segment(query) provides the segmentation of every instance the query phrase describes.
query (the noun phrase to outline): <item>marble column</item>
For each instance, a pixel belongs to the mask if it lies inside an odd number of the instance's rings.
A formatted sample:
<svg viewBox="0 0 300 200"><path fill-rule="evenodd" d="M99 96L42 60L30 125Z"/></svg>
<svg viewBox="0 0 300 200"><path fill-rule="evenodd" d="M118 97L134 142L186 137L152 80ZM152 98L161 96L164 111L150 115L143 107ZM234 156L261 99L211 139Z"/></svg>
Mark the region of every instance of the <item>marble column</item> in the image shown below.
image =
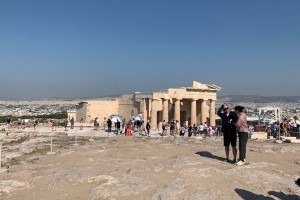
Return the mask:
<svg viewBox="0 0 300 200"><path fill-rule="evenodd" d="M163 99L163 121L164 119L167 123L169 121L168 117L169 119L169 99Z"/></svg>
<svg viewBox="0 0 300 200"><path fill-rule="evenodd" d="M206 121L206 114L205 116L206 108L206 101L204 98L201 103L201 122L203 125Z"/></svg>
<svg viewBox="0 0 300 200"><path fill-rule="evenodd" d="M197 117L196 110L197 108L196 103L196 99L192 99L191 102L191 124L192 126L197 123Z"/></svg>
<svg viewBox="0 0 300 200"><path fill-rule="evenodd" d="M148 116L151 117L152 103L152 99L149 98L148 100L148 104L149 102L147 113L148 111Z"/></svg>
<svg viewBox="0 0 300 200"><path fill-rule="evenodd" d="M179 121L180 123L180 100L182 99L175 99L175 106L174 115L174 119Z"/></svg>
<svg viewBox="0 0 300 200"><path fill-rule="evenodd" d="M143 115L144 123L146 123L148 119L147 104L148 99L144 98L146 99L143 99Z"/></svg>
<svg viewBox="0 0 300 200"><path fill-rule="evenodd" d="M155 108L156 104L156 101L158 100L152 99L151 106L151 129L153 130L157 130L157 109Z"/></svg>
<svg viewBox="0 0 300 200"><path fill-rule="evenodd" d="M210 100L210 124L211 126L215 126L215 100Z"/></svg>

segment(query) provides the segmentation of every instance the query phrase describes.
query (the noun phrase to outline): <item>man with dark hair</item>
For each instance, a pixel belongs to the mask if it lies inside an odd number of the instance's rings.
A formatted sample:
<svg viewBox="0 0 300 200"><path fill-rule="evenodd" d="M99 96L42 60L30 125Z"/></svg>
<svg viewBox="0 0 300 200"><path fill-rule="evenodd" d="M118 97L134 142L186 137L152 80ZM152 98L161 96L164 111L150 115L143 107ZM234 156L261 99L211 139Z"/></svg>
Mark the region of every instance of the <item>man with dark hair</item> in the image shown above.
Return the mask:
<svg viewBox="0 0 300 200"><path fill-rule="evenodd" d="M71 125L71 129L74 129L74 125L75 121L73 116L70 121Z"/></svg>
<svg viewBox="0 0 300 200"><path fill-rule="evenodd" d="M117 120L116 125L117 136L118 134L119 136L119 132L120 130L121 124L119 120Z"/></svg>
<svg viewBox="0 0 300 200"><path fill-rule="evenodd" d="M9 117L7 117L6 122L7 130L9 130L11 125L11 118Z"/></svg>
<svg viewBox="0 0 300 200"><path fill-rule="evenodd" d="M217 114L222 120L222 128L221 130L223 134L224 142L226 157L226 162L229 162L229 153L230 149L229 147L231 144L232 148L233 156L233 160L234 164L236 162L237 150L236 145L237 137L236 128L234 124L237 121L238 117L236 113L232 111L229 111L229 107L227 104L223 104L218 110Z"/></svg>
<svg viewBox="0 0 300 200"><path fill-rule="evenodd" d="M112 122L110 118L109 117L107 121L108 129L108 133L112 132L111 131L112 126Z"/></svg>
<svg viewBox="0 0 300 200"><path fill-rule="evenodd" d="M147 136L150 137L150 132L151 126L149 120L148 120L146 124L146 126Z"/></svg>

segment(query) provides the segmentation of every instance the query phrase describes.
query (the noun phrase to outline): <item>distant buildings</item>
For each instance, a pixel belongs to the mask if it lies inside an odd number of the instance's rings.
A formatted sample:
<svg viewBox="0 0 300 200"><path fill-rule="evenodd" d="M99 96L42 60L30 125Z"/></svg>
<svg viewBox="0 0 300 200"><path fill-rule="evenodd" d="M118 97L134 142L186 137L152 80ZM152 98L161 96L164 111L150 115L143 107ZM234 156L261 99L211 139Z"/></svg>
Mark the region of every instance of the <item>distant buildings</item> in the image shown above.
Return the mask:
<svg viewBox="0 0 300 200"><path fill-rule="evenodd" d="M44 101L0 101L0 116L16 116L14 117L28 116L47 115L52 114L59 113L63 111L67 111L71 109L75 109L76 105L76 103L74 102L66 101L68 102L60 101L52 102Z"/></svg>

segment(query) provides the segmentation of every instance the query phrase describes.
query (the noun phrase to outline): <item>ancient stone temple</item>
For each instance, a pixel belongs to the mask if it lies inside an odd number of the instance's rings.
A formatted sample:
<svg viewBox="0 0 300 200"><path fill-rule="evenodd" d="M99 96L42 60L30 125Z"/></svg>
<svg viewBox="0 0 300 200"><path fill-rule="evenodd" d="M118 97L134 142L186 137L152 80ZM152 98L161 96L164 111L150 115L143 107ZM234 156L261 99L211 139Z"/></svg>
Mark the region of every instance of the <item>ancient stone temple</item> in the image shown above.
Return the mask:
<svg viewBox="0 0 300 200"><path fill-rule="evenodd" d="M168 122L172 120L178 120L182 124L196 124L205 123L215 126L215 102L217 98L217 93L221 88L215 85L203 84L194 81L192 87L171 88L166 90L145 94L139 93L130 94L115 98L108 98L83 102L80 102L77 108L76 116L77 122L82 118L86 121L90 121L97 117L101 120L105 117L107 118L112 114L117 114L122 116L126 121L130 120L132 115L141 115L145 121L150 120L152 129L156 130L161 128L162 121L164 120Z"/></svg>

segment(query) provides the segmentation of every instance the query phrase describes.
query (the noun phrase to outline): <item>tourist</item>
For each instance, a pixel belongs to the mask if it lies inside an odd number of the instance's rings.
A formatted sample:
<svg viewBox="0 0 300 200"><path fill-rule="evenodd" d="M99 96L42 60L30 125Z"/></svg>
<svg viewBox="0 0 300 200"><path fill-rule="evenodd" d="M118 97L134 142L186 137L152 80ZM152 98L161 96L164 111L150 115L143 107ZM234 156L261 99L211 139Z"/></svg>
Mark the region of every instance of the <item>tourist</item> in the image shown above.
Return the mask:
<svg viewBox="0 0 300 200"><path fill-rule="evenodd" d="M125 136L131 136L132 130L131 129L131 125L132 124L128 123L126 129Z"/></svg>
<svg viewBox="0 0 300 200"><path fill-rule="evenodd" d="M109 134L111 132L112 124L112 122L110 118L108 118L107 122L108 130Z"/></svg>
<svg viewBox="0 0 300 200"><path fill-rule="evenodd" d="M206 122L205 122L203 126L203 131L206 136L208 133L208 126Z"/></svg>
<svg viewBox="0 0 300 200"><path fill-rule="evenodd" d="M166 124L165 120L163 120L162 125L162 136L165 136L166 134Z"/></svg>
<svg viewBox="0 0 300 200"><path fill-rule="evenodd" d="M83 125L84 121L83 118L81 118L80 123L80 130L83 130Z"/></svg>
<svg viewBox="0 0 300 200"><path fill-rule="evenodd" d="M295 116L291 119L290 124L291 125L293 134L296 135L299 129L300 122L297 116Z"/></svg>
<svg viewBox="0 0 300 200"><path fill-rule="evenodd" d="M65 131L67 131L68 121L68 119L65 119L64 121L64 125Z"/></svg>
<svg viewBox="0 0 300 200"><path fill-rule="evenodd" d="M119 120L117 119L116 125L116 129L117 135L119 135L120 127L121 129L121 124Z"/></svg>
<svg viewBox="0 0 300 200"><path fill-rule="evenodd" d="M209 137L212 137L214 134L214 130L212 126L210 125L209 124L207 131L208 129L208 133Z"/></svg>
<svg viewBox="0 0 300 200"><path fill-rule="evenodd" d="M70 121L71 127L72 130L74 127L74 125L75 121L73 116Z"/></svg>
<svg viewBox="0 0 300 200"><path fill-rule="evenodd" d="M204 123L201 123L198 130L199 131L199 135L203 137L205 137L206 133L205 132L205 125L202 124Z"/></svg>
<svg viewBox="0 0 300 200"><path fill-rule="evenodd" d="M150 132L151 126L149 120L148 120L146 124L146 126L147 136L150 137Z"/></svg>
<svg viewBox="0 0 300 200"><path fill-rule="evenodd" d="M175 126L176 126L174 121L171 121L170 128L170 136L175 136Z"/></svg>
<svg viewBox="0 0 300 200"><path fill-rule="evenodd" d="M104 132L106 128L106 124L107 122L106 117L104 117L103 122L103 128Z"/></svg>
<svg viewBox="0 0 300 200"><path fill-rule="evenodd" d="M25 120L23 118L21 124L22 122L22 129L25 129Z"/></svg>
<svg viewBox="0 0 300 200"><path fill-rule="evenodd" d="M296 116L294 116L294 119L297 126L297 128L296 132L299 132L300 130L300 121L298 117Z"/></svg>
<svg viewBox="0 0 300 200"><path fill-rule="evenodd" d="M281 128L282 130L283 128L284 136L284 137L288 137L289 135L288 130L289 126L289 123L287 119L288 118L284 118L284 122L283 122L280 124Z"/></svg>
<svg viewBox="0 0 300 200"><path fill-rule="evenodd" d="M222 128L221 130L223 134L223 137L225 149L226 158L225 160L226 162L230 162L229 157L230 146L231 144L233 155L233 161L235 164L236 160L237 153L236 144L237 138L236 129L234 125L234 122L236 122L238 117L236 113L232 111L229 111L229 107L227 104L223 104L218 110L217 114L222 120Z"/></svg>
<svg viewBox="0 0 300 200"><path fill-rule="evenodd" d="M98 120L97 116L94 120L94 130L97 130L98 126Z"/></svg>
<svg viewBox="0 0 300 200"><path fill-rule="evenodd" d="M268 131L266 132L270 133L270 136L273 137L274 137L276 129L275 122L272 122L268 128ZM250 126L249 128L249 132L251 132Z"/></svg>
<svg viewBox="0 0 300 200"><path fill-rule="evenodd" d="M74 125L75 121L73 116L70 121L71 127L72 130L74 127Z"/></svg>
<svg viewBox="0 0 300 200"><path fill-rule="evenodd" d="M236 114L238 115L238 119L235 125L238 133L239 139L239 161L235 164L239 165L243 165L246 164L246 148L248 137L249 131L247 123L247 117L245 113L243 112L244 108L245 107L240 106L236 106L235 109Z"/></svg>
<svg viewBox="0 0 300 200"><path fill-rule="evenodd" d="M125 136L126 132L126 127L124 123L121 123L120 126L120 135L123 135L124 134Z"/></svg>
<svg viewBox="0 0 300 200"><path fill-rule="evenodd" d="M7 117L6 122L7 130L9 130L12 122L10 118L11 117Z"/></svg>
<svg viewBox="0 0 300 200"><path fill-rule="evenodd" d="M21 118L18 118L17 125L18 125L18 129L20 129L22 122Z"/></svg>
<svg viewBox="0 0 300 200"><path fill-rule="evenodd" d="M97 116L96 121L96 123L97 131L100 126L99 118Z"/></svg>
<svg viewBox="0 0 300 200"><path fill-rule="evenodd" d="M186 129L182 123L182 126L180 128L180 136L184 137L183 136L185 135Z"/></svg>
<svg viewBox="0 0 300 200"><path fill-rule="evenodd" d="M189 124L188 129L188 137L191 137L192 135L192 131L193 127Z"/></svg>
<svg viewBox="0 0 300 200"><path fill-rule="evenodd" d="M198 126L195 124L194 123L192 130L194 133L195 138L199 132L198 129L199 131L199 126Z"/></svg>
<svg viewBox="0 0 300 200"><path fill-rule="evenodd" d="M54 120L52 120L52 131L56 131L56 124Z"/></svg>
<svg viewBox="0 0 300 200"><path fill-rule="evenodd" d="M36 126L38 125L38 119L35 119L34 117L33 127L34 125L34 130L36 130Z"/></svg>

